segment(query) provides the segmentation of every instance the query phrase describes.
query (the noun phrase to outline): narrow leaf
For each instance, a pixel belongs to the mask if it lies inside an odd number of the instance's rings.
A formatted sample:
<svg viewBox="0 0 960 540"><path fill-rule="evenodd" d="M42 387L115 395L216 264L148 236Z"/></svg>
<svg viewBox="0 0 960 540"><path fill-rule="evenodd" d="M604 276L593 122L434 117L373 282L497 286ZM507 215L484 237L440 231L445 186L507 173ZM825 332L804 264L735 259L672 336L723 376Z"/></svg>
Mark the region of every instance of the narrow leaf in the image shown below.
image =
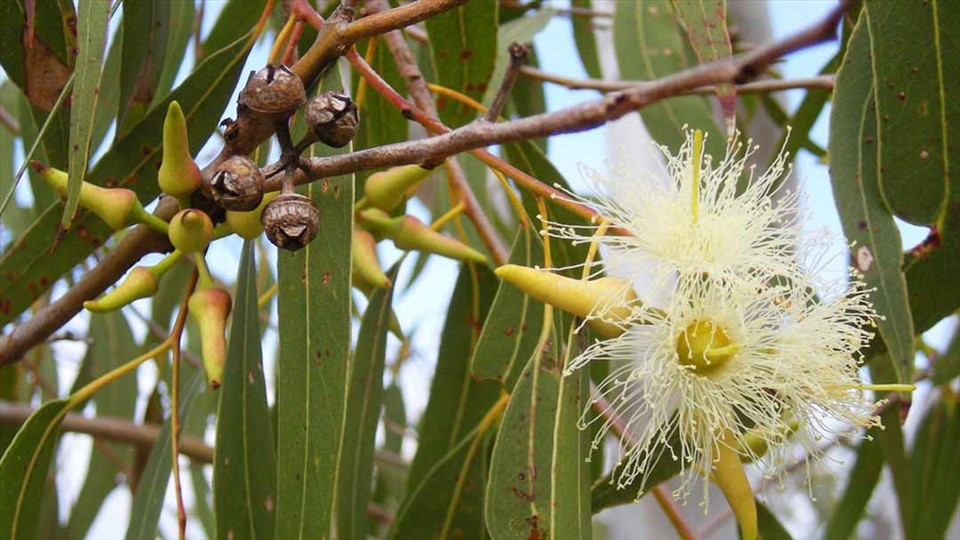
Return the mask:
<svg viewBox="0 0 960 540"><path fill-rule="evenodd" d="M597 30L594 24L594 18L585 16L572 16L573 34L579 56L586 72L589 77L597 79L603 78L596 39ZM571 0L571 6L582 9L591 10L592 6L591 0Z"/></svg>
<svg viewBox="0 0 960 540"><path fill-rule="evenodd" d="M490 80L483 95L482 103L489 106L493 101L510 60L509 46L514 42L523 43L528 43L532 41L535 35L539 33L555 15L555 10L548 8L542 8L529 15L509 21L501 25L497 31L497 46L493 70L489 78Z"/></svg>
<svg viewBox="0 0 960 540"><path fill-rule="evenodd" d="M338 478L338 505L337 525L339 538L361 538L366 534L367 526L366 509L371 493L375 439L383 395L383 376L387 336L391 312L392 289L376 289L372 296L360 325L355 353L351 362L350 375L346 406L346 417L351 420L345 423L341 450L342 456ZM389 274L391 281L395 281L397 270L396 266Z"/></svg>
<svg viewBox="0 0 960 540"><path fill-rule="evenodd" d="M722 60L732 55L732 48L726 22L726 0L671 0L674 11L681 25L686 30L691 47L701 64ZM717 84L716 93L729 126L733 126L736 113L736 90L733 84Z"/></svg>
<svg viewBox="0 0 960 540"><path fill-rule="evenodd" d="M267 402L260 341L258 300L252 242L244 241L240 262L227 357L217 416L216 449L214 464L214 506L218 538L273 538L275 523L276 460L273 447L271 420Z"/></svg>
<svg viewBox="0 0 960 540"><path fill-rule="evenodd" d="M883 467L883 453L879 441L864 439L857 450L856 462L851 470L846 482L846 487L841 498L833 511L824 534L824 540L843 540L852 537L879 480ZM874 429L869 433L876 438L878 430Z"/></svg>
<svg viewBox="0 0 960 540"><path fill-rule="evenodd" d="M68 170L68 192L60 225L62 230L69 229L79 204L80 189L85 178L89 160L93 122L99 97L108 15L111 3L107 0L92 0L79 3L78 35L79 45L71 103L70 124L70 148Z"/></svg>
<svg viewBox="0 0 960 540"><path fill-rule="evenodd" d="M876 289L871 297L875 308L882 317L877 322L881 336L896 361L896 382L910 382L913 357L913 326L904 275L900 269L903 259L900 235L892 215L883 202L878 183L878 162L873 91L874 82L870 66L870 35L862 16L849 41L847 55L838 73L831 119L830 150L833 192L847 240L854 244L852 262L863 275L867 285Z"/></svg>

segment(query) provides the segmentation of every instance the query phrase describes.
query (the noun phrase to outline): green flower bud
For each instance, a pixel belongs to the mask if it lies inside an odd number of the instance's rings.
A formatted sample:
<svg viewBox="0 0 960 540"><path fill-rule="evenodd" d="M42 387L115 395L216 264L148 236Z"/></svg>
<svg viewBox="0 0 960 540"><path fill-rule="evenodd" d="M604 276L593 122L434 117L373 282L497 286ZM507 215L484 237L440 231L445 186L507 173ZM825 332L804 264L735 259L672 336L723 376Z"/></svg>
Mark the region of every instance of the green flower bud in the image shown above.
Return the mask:
<svg viewBox="0 0 960 540"><path fill-rule="evenodd" d="M622 324L634 319L630 305L636 302L636 295L629 282L623 279L614 277L605 277L594 280L577 280L547 271L509 264L500 267L495 270L497 276L513 284L535 299L582 318L594 317L587 321L592 330L602 337L614 337L623 333Z"/></svg>
<svg viewBox="0 0 960 540"><path fill-rule="evenodd" d="M189 208L181 211L173 217L169 225L168 235L171 242L176 249L187 254L202 252L208 246L214 235L212 222L207 214L200 210Z"/></svg>
<svg viewBox="0 0 960 540"><path fill-rule="evenodd" d="M141 216L148 215L132 190L120 188L104 188L87 182L83 182L80 190L79 205L97 215L114 230L120 230L138 221ZM40 163L33 160L32 166L49 185L61 195L66 196L67 192L68 177L67 173Z"/></svg>
<svg viewBox="0 0 960 540"><path fill-rule="evenodd" d="M188 133L186 122L178 102L174 101L169 105L164 124L163 139L163 154L161 166L158 173L158 182L162 191L180 201L181 207L189 206L190 195L202 184L202 176L199 168L192 158L189 150Z"/></svg>
<svg viewBox="0 0 960 540"><path fill-rule="evenodd" d="M408 250L418 250L460 260L482 263L486 260L484 255L463 243L433 230L412 216L405 216L393 218L381 210L373 208L360 211L358 215L363 223L371 229L385 237L391 238L399 249Z"/></svg>
<svg viewBox="0 0 960 540"><path fill-rule="evenodd" d="M355 227L353 231L353 246L352 253L354 281L363 283L376 288L391 288L391 282L382 269L376 256L376 241L370 233L362 229Z"/></svg>
<svg viewBox="0 0 960 540"><path fill-rule="evenodd" d="M226 358L226 345L225 334L226 324L232 305L229 293L223 289L211 287L194 292L188 301L189 313L198 324L200 335L203 366L206 373L209 385L213 389L218 388L222 382L223 374Z"/></svg>
<svg viewBox="0 0 960 540"><path fill-rule="evenodd" d="M364 194L368 203L377 208L387 211L392 210L408 197L408 193L412 190L432 172L417 165L409 165L395 167L373 174L367 180L364 186Z"/></svg>
<svg viewBox="0 0 960 540"><path fill-rule="evenodd" d="M254 210L245 212L228 210L226 213L226 223L231 230L245 239L253 239L258 237L263 231L263 226L261 221L261 217L264 209L270 202L279 196L280 192L272 192L264 195L260 205Z"/></svg>
<svg viewBox="0 0 960 540"><path fill-rule="evenodd" d="M123 307L138 299L152 296L158 291L158 278L146 267L134 267L121 284L98 299L91 301L86 301L82 304L88 311L99 313L114 311Z"/></svg>

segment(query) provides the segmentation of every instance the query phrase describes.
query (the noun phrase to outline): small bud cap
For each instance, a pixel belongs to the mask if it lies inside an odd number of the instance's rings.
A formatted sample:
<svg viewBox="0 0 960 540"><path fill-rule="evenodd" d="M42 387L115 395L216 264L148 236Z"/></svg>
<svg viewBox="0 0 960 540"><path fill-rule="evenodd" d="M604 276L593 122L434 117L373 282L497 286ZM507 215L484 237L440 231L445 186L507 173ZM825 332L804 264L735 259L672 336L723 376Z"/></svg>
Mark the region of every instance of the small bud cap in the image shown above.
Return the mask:
<svg viewBox="0 0 960 540"><path fill-rule="evenodd" d="M281 121L286 119L306 101L306 94L302 79L285 66L268 65L258 71L251 73L246 84L239 97L238 103L267 119L273 121Z"/></svg>
<svg viewBox="0 0 960 540"><path fill-rule="evenodd" d="M251 211L257 208L263 197L263 188L264 178L260 170L254 162L245 156L236 155L223 162L219 167L212 180L211 185L212 194L217 203L227 210L236 211Z"/></svg>
<svg viewBox="0 0 960 540"><path fill-rule="evenodd" d="M305 246L314 239L318 232L320 216L318 210L311 199L305 196L294 193L282 194L264 208L261 218L261 222L269 240L279 248L290 251L295 251Z"/></svg>
<svg viewBox="0 0 960 540"><path fill-rule="evenodd" d="M306 107L306 118L309 128L320 141L332 147L338 148L347 145L354 137L358 129L359 119L358 109L350 97L342 93L336 92L325 92L315 97L310 99Z"/></svg>
<svg viewBox="0 0 960 540"><path fill-rule="evenodd" d="M206 249L213 237L214 232L212 222L207 214L199 209L184 209L174 216L169 225L168 236L174 247L184 253L198 253Z"/></svg>

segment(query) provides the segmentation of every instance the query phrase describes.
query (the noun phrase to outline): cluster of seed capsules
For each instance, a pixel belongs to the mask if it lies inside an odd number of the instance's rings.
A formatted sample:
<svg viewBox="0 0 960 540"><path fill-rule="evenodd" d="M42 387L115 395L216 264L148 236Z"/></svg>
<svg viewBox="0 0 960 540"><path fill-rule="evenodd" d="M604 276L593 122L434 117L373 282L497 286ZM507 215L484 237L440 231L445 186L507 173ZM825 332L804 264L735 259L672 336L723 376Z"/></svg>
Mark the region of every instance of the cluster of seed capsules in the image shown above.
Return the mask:
<svg viewBox="0 0 960 540"><path fill-rule="evenodd" d="M308 100L301 78L284 66L269 66L252 73L238 99L240 111L273 123L281 147L280 174L284 174L280 193L264 193L265 175L249 157L235 154L219 164L208 185L204 184L200 169L190 154L186 120L177 101L169 104L163 130L163 155L157 178L161 191L178 201L179 211L167 222L146 211L133 190L121 188L105 188L83 181L78 203L117 231L135 224L144 224L166 234L175 250L153 266L135 266L120 284L96 300L84 302L84 307L93 312L115 311L136 300L156 295L161 277L183 257L193 258L198 270L197 286L188 301L189 314L198 323L204 367L211 388L220 386L226 359L225 327L232 305L230 294L214 282L203 257L211 241L233 234L252 240L265 232L269 240L280 249L294 252L312 242L320 227L320 214L312 199L295 192L293 179L302 151L318 141L333 147L346 147L356 134L360 120L357 107L349 97L339 92L324 92ZM391 216L431 171L414 165L397 167L373 174L365 184L364 195L356 205L356 220L353 231L352 284L368 295L373 289L392 286L378 262L375 247L378 240L390 238L399 249L424 251L462 260L484 262L485 256L465 244L440 234L410 215ZM61 195L68 193L67 173L34 161L33 168ZM289 118L302 107L309 131L296 146L290 141Z"/></svg>

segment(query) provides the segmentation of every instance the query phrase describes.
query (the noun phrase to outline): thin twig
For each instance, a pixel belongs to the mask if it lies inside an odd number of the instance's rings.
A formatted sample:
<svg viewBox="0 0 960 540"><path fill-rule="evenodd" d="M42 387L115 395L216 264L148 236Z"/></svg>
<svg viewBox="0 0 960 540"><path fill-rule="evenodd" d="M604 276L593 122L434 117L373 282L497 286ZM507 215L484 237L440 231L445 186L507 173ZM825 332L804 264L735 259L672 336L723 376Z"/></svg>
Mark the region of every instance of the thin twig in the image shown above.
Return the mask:
<svg viewBox="0 0 960 540"><path fill-rule="evenodd" d="M489 122L496 122L509 94L513 87L516 81L523 63L528 54L528 47L522 43L515 42L510 44L508 48L509 56L509 62L497 93L490 107L484 116L484 119Z"/></svg>
<svg viewBox="0 0 960 540"><path fill-rule="evenodd" d="M180 432L179 409L180 363L182 334L185 328L188 309L189 299L193 292L198 278L198 270L194 269L189 284L180 306L180 309L170 336L172 357L171 406L172 410L170 419L171 425L172 472L174 479L175 492L177 504L177 515L179 530L179 539L184 540L186 527L186 514L183 500L179 461L179 438Z"/></svg>

